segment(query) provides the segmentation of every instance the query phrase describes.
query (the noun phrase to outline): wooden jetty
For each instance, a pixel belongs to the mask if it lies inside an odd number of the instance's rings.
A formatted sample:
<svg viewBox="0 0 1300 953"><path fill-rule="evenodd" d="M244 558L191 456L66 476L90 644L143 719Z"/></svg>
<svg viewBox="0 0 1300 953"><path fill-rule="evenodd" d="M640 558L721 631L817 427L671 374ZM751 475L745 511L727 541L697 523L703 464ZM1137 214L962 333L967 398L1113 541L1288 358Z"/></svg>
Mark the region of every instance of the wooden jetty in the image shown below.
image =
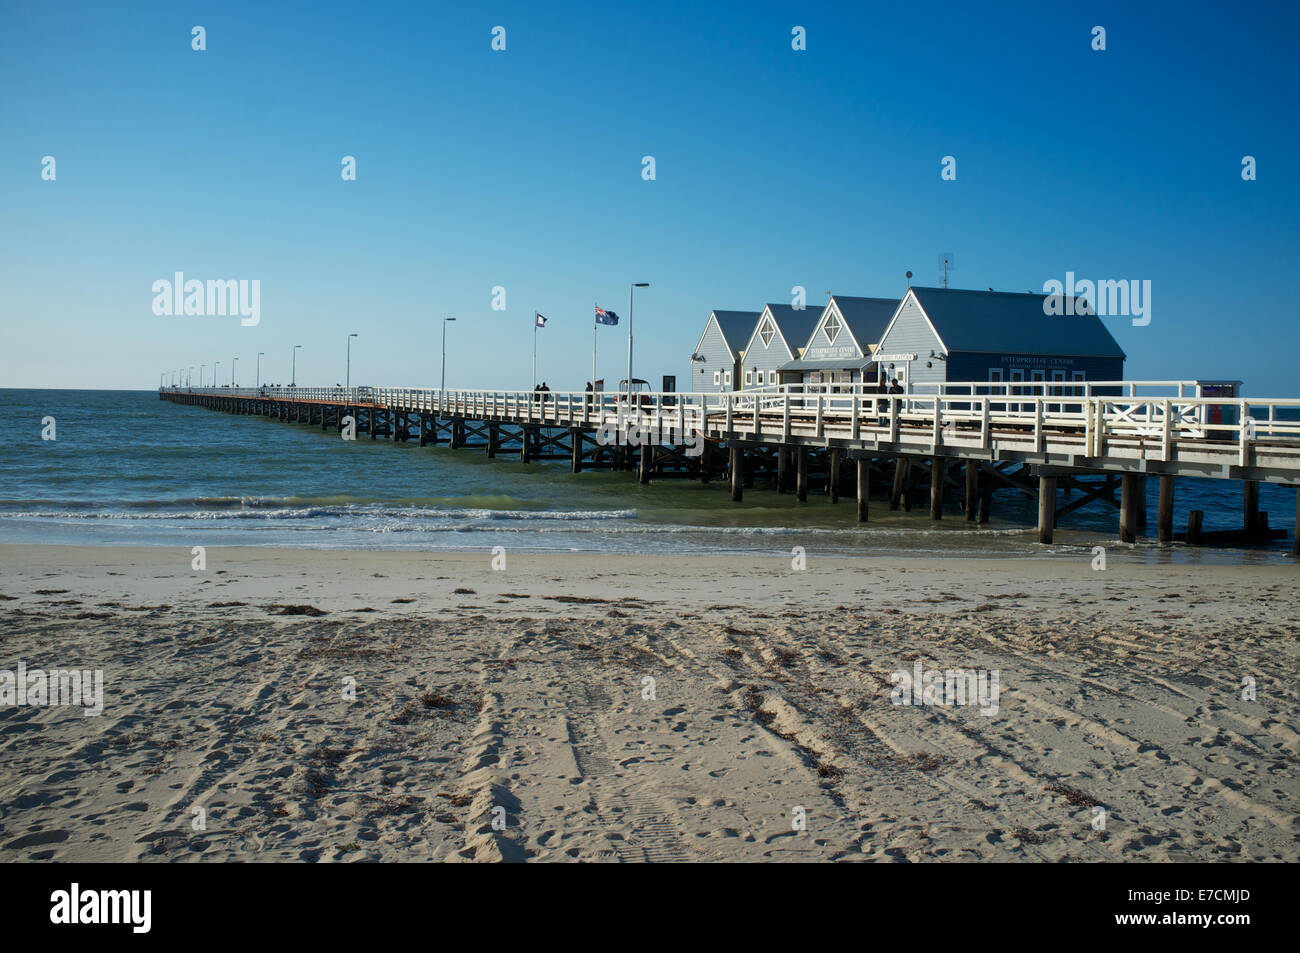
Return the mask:
<svg viewBox="0 0 1300 953"><path fill-rule="evenodd" d="M1038 540L1050 544L1058 519L1087 504L1102 503L1117 508L1121 541L1134 542L1145 521L1147 477L1158 478L1157 539L1175 540L1172 522L1175 479L1181 476L1238 481L1242 486L1243 524L1233 543L1277 538L1258 509L1259 482L1300 487L1300 399L1262 400L1203 396L1196 382L1114 382L1076 383L948 383L920 386L906 394L881 394L862 384L785 385L722 393L636 393L630 408L624 396L603 393L352 388L162 388L161 400L283 420L402 441L483 448L490 458L509 451L525 461L565 459L576 473L585 467L633 470L641 482L672 476L728 480L733 501L760 478L804 501L814 480L835 502L846 485L855 491L857 521L867 521L871 481L889 485L891 510L919 503L927 486L930 517L941 520L950 494L959 500L966 520L987 522L993 489L1010 488L1038 498ZM1196 525L1181 537L1211 541ZM1066 489L1078 495L1062 504Z"/></svg>

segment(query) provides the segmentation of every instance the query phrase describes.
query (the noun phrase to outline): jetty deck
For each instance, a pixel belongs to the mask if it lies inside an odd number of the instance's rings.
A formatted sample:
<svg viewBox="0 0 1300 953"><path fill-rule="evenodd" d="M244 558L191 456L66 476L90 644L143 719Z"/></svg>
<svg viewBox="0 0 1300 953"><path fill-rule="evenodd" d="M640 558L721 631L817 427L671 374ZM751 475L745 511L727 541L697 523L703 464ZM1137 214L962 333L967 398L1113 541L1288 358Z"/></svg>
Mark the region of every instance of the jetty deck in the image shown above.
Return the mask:
<svg viewBox="0 0 1300 953"><path fill-rule="evenodd" d="M866 521L872 475L891 481L890 508L910 505L917 487L929 484L931 517L942 518L949 488L960 496L967 520L986 520L992 489L1005 486L1039 496L1038 539L1050 543L1057 518L1092 501L1109 502L1119 510L1121 540L1133 541L1144 521L1146 477L1159 478L1158 539L1173 540L1172 511L1175 478L1196 477L1236 481L1242 485L1242 540L1277 538L1258 509L1259 482L1300 487L1300 399L1252 399L1206 396L1193 381L947 383L902 394L881 394L859 385L790 385L722 393L637 393L632 396L602 393L380 388L162 388L162 400L400 440L485 448L490 456L516 447L522 461L568 458L575 473L585 466L635 470L643 483L662 476L727 477L735 501L757 476L770 475L778 489L806 500L812 468L834 501L852 469L860 521ZM1060 507L1058 489L1080 489L1085 496ZM1195 512L1185 538L1197 542L1200 522Z"/></svg>

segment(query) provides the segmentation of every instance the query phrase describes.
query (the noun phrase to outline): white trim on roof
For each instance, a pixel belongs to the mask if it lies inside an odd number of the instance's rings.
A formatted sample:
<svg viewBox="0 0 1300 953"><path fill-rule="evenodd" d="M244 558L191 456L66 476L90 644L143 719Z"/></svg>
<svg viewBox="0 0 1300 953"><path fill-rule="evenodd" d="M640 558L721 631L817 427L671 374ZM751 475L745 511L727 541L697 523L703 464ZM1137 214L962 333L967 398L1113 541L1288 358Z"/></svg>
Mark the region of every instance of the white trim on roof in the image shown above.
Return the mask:
<svg viewBox="0 0 1300 953"><path fill-rule="evenodd" d="M692 353L699 354L702 343L708 332L710 324L714 324L718 326L719 333L722 337L723 341L729 348L730 346L722 332L720 325L716 320L715 312L711 310L708 320L695 348Z"/></svg>
<svg viewBox="0 0 1300 953"><path fill-rule="evenodd" d="M840 333L848 331L849 338L860 354L869 358L870 353L856 337L849 322L845 318L833 295L825 308L808 341L801 350L801 354L805 353L813 346L818 334L822 331L826 320L833 310L841 324ZM872 347L879 342L872 342ZM841 346L832 344L828 346Z"/></svg>
<svg viewBox="0 0 1300 953"><path fill-rule="evenodd" d="M931 332L939 343L945 357L949 350L930 318L911 287L909 287L904 297L900 302L894 314L877 344L884 343L910 298L915 303Z"/></svg>
<svg viewBox="0 0 1300 953"><path fill-rule="evenodd" d="M780 322L775 319L775 315L771 312L769 307L766 303L753 330L744 350L745 355L749 353L764 319L770 319L776 331L776 335L792 360L798 357L791 348L781 328ZM770 350L770 346L764 348Z"/></svg>

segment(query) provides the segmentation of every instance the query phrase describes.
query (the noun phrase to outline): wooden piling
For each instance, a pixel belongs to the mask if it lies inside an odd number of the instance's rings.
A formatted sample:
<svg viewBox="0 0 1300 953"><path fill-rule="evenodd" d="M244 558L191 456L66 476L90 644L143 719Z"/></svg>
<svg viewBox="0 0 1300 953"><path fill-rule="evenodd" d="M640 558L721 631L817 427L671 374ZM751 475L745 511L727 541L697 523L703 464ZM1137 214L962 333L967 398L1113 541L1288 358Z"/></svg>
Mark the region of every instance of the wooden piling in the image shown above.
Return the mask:
<svg viewBox="0 0 1300 953"><path fill-rule="evenodd" d="M647 440L642 447L639 456L639 468L638 479L640 484L645 485L649 484L654 460L654 444Z"/></svg>
<svg viewBox="0 0 1300 953"><path fill-rule="evenodd" d="M859 458L856 462L856 480L857 516L858 522L863 523L868 522L868 503L870 484L870 460L866 458ZM1298 511L1300 511L1300 492L1298 492Z"/></svg>
<svg viewBox="0 0 1300 953"><path fill-rule="evenodd" d="M1056 476L1039 476L1038 536L1038 542L1046 544L1052 543L1055 523L1055 513L1057 482Z"/></svg>
<svg viewBox="0 0 1300 953"><path fill-rule="evenodd" d="M495 458L500 446L499 425L491 421L488 425L488 438L486 454L488 458Z"/></svg>
<svg viewBox="0 0 1300 953"><path fill-rule="evenodd" d="M582 465L583 434L581 430L577 428L570 428L571 448L571 473L581 473Z"/></svg>
<svg viewBox="0 0 1300 953"><path fill-rule="evenodd" d="M992 494L992 480L986 480L979 496L979 502L977 514L977 523L980 525L988 524L990 518Z"/></svg>
<svg viewBox="0 0 1300 953"><path fill-rule="evenodd" d="M944 488L945 458L937 454L932 457L930 480L931 487L930 516L931 520L941 520Z"/></svg>
<svg viewBox="0 0 1300 953"><path fill-rule="evenodd" d="M837 449L830 449L829 454L828 494L831 503L839 503L839 482L840 460L841 451Z"/></svg>
<svg viewBox="0 0 1300 953"><path fill-rule="evenodd" d="M1139 474L1135 486L1135 505L1138 531L1146 529L1148 523L1147 510L1147 500L1146 491L1148 482L1146 474Z"/></svg>
<svg viewBox="0 0 1300 953"><path fill-rule="evenodd" d="M890 500L890 509L895 511L899 509L901 499L903 495L904 482L906 478L908 463L906 457L895 457L894 465L893 482Z"/></svg>
<svg viewBox="0 0 1300 953"><path fill-rule="evenodd" d="M1293 555L1300 558L1300 488L1297 488L1296 499L1296 513L1295 530L1293 533Z"/></svg>
<svg viewBox="0 0 1300 953"><path fill-rule="evenodd" d="M701 453L698 460L700 482L704 484L710 483L711 444L701 436Z"/></svg>
<svg viewBox="0 0 1300 953"><path fill-rule="evenodd" d="M965 517L967 521L975 521L978 502L978 463L974 461L966 461L964 466L965 474Z"/></svg>
<svg viewBox="0 0 1300 953"><path fill-rule="evenodd" d="M743 479L744 457L743 449L737 444L733 444L730 448L730 475L731 497L733 501L740 502L743 498Z"/></svg>
<svg viewBox="0 0 1300 953"><path fill-rule="evenodd" d="M806 502L808 489L807 466L807 448L801 445L796 448L796 497L799 502Z"/></svg>
<svg viewBox="0 0 1300 953"><path fill-rule="evenodd" d="M1121 478L1120 537L1122 542L1131 543L1135 542L1137 537L1137 483L1141 478L1139 474L1124 473Z"/></svg>
<svg viewBox="0 0 1300 953"><path fill-rule="evenodd" d="M520 462L527 463L531 462L532 454L532 447L531 432L529 427L525 426L521 429Z"/></svg>
<svg viewBox="0 0 1300 953"><path fill-rule="evenodd" d="M1157 517L1157 535L1159 543L1168 543L1173 541L1173 526L1174 476L1163 473L1159 478L1159 483Z"/></svg>
<svg viewBox="0 0 1300 953"><path fill-rule="evenodd" d="M1254 529L1258 520L1259 500L1259 481L1243 481L1243 528L1247 531Z"/></svg>
<svg viewBox="0 0 1300 953"><path fill-rule="evenodd" d="M785 445L778 444L776 447L777 467L777 487L778 493L785 494L788 490L788 451Z"/></svg>

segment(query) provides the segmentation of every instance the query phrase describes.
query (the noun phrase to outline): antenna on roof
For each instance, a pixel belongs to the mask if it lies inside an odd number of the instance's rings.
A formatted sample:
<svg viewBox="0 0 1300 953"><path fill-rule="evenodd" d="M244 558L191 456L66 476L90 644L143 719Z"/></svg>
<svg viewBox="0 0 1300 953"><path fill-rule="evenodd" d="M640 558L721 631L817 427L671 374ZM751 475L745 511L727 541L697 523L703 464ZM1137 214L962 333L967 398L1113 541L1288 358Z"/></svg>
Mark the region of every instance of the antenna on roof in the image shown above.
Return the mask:
<svg viewBox="0 0 1300 953"><path fill-rule="evenodd" d="M948 289L948 274L954 267L953 255L949 252L945 252L940 254L940 262L942 273L942 288Z"/></svg>
<svg viewBox="0 0 1300 953"><path fill-rule="evenodd" d="M906 273L907 282L907 286L910 290L910 281L913 275L912 271L908 270Z"/></svg>

